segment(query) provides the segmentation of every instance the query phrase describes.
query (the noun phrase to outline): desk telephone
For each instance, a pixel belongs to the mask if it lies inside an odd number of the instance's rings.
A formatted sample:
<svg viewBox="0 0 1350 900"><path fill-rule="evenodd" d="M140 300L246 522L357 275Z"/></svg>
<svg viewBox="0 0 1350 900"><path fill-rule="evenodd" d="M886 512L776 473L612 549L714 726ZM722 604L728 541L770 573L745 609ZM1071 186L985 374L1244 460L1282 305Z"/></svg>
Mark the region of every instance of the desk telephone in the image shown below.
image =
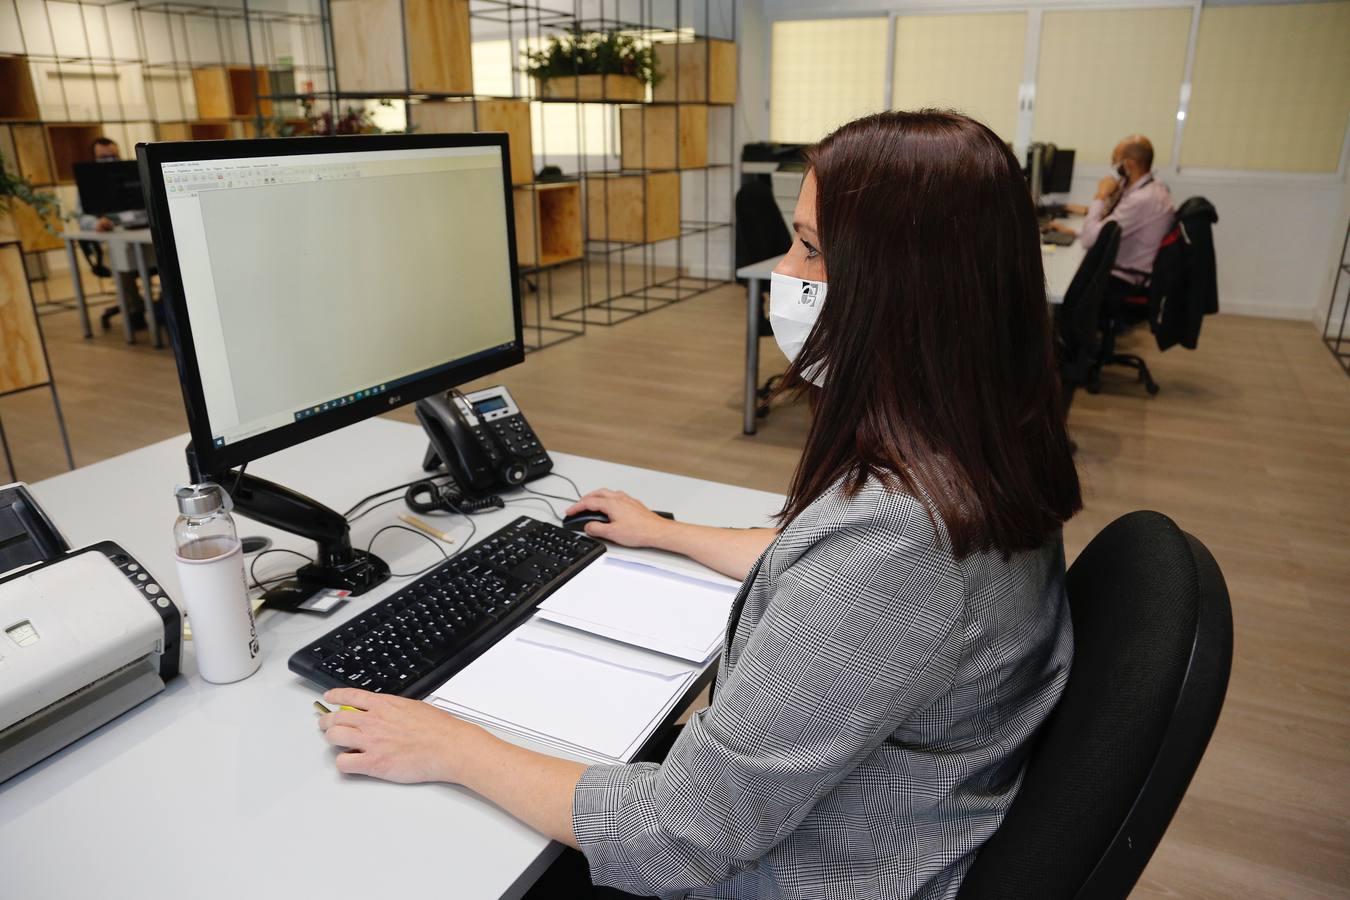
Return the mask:
<svg viewBox="0 0 1350 900"><path fill-rule="evenodd" d="M553 469L552 461L505 386L494 386L465 395L457 390L423 399L416 404L416 415L431 441L422 463L425 471L435 471L442 463L466 495L489 494L496 490L514 487L547 474Z"/></svg>

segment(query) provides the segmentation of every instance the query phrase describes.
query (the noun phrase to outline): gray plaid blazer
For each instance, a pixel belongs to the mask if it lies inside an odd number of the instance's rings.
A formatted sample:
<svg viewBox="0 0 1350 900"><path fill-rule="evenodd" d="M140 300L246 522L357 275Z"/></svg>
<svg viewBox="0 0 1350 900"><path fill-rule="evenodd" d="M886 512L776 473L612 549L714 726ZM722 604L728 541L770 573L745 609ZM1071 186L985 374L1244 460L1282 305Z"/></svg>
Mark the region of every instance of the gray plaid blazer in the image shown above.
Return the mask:
<svg viewBox="0 0 1350 900"><path fill-rule="evenodd" d="M791 523L758 561L736 599L712 706L691 718L663 764L597 765L585 770L574 795L573 825L595 882L639 894L707 898L849 898L953 898L978 848L998 827L1020 784L1029 740L1064 690L1072 654L1072 631L1063 584L1065 559L1059 535L1039 550L1011 556L981 552L956 561L920 501L872 482L853 498L832 490Z"/></svg>

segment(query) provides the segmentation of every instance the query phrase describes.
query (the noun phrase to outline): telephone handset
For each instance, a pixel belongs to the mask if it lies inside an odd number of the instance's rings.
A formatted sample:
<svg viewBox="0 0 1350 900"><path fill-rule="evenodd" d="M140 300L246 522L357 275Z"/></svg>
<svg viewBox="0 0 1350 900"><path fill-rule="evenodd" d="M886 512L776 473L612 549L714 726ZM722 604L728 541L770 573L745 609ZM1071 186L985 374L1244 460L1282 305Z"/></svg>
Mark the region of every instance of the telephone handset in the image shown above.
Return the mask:
<svg viewBox="0 0 1350 900"><path fill-rule="evenodd" d="M431 442L422 462L424 470L433 471L443 464L466 494L482 494L520 484L547 474L553 467L552 461L506 388L495 386L465 395L457 390L424 399L416 403L416 414Z"/></svg>

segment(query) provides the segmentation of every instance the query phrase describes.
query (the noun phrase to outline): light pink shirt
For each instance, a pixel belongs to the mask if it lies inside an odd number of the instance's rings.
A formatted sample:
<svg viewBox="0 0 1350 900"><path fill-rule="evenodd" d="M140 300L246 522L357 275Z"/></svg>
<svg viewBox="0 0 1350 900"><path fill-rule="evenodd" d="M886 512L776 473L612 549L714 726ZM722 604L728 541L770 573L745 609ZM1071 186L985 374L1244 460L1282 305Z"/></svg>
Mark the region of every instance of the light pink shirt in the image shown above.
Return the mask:
<svg viewBox="0 0 1350 900"><path fill-rule="evenodd" d="M1078 240L1084 248L1092 247L1104 222L1113 221L1118 224L1121 234L1113 275L1134 284L1142 283L1143 276L1125 270L1150 273L1161 242L1174 224L1175 211L1169 189L1149 173L1125 189L1115 206L1108 214L1105 200L1094 199L1090 206Z"/></svg>

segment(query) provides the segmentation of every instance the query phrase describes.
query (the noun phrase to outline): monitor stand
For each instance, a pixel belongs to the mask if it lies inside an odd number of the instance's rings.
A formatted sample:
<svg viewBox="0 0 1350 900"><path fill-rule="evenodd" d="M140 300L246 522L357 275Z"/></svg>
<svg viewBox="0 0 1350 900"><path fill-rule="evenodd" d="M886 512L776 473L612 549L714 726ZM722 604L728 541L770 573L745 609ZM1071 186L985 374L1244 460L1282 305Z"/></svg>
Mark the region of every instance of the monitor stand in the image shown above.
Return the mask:
<svg viewBox="0 0 1350 900"><path fill-rule="evenodd" d="M253 520L314 541L317 545L315 560L299 569L294 577L304 585L349 591L353 595L362 595L390 578L390 567L379 556L351 546L349 524L342 514L306 496L271 481L233 470L203 477L196 465L192 446L188 446L189 471L196 482L210 481L219 485L229 493L236 512Z"/></svg>

